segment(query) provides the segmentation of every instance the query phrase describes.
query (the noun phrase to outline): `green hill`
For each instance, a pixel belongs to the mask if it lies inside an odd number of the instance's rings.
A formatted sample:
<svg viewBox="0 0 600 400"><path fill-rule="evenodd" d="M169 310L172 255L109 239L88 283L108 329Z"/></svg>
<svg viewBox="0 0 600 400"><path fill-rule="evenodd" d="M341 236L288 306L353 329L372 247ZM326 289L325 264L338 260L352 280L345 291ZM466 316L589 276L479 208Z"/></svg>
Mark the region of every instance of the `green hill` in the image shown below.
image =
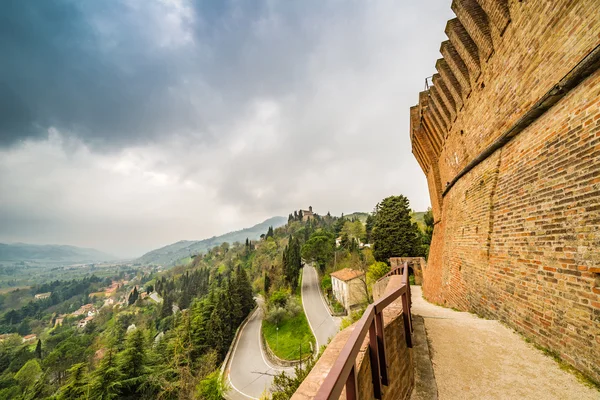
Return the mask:
<svg viewBox="0 0 600 400"><path fill-rule="evenodd" d="M281 217L272 217L257 225L237 231L227 233L223 235L197 241L183 240L146 253L133 262L146 265L150 264L168 266L183 263L187 260L190 261L191 256L206 252L208 249L226 242L230 243L239 242L244 242L247 238L251 240L258 240L261 234L265 234L270 226L276 228L287 224L287 218Z"/></svg>

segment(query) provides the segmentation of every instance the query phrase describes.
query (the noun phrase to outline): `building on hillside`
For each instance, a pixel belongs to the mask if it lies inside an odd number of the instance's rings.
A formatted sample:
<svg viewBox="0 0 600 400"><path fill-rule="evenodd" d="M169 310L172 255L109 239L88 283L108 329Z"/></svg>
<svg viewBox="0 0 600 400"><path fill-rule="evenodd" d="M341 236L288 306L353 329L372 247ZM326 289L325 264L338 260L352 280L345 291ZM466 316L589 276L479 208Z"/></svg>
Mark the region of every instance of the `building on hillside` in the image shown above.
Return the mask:
<svg viewBox="0 0 600 400"><path fill-rule="evenodd" d="M93 314L92 316L88 316L85 318L79 321L77 325L78 328L85 328L89 322L93 320L94 318Z"/></svg>
<svg viewBox="0 0 600 400"><path fill-rule="evenodd" d="M54 320L54 324L53 327L62 326L62 325L64 321L65 315L60 315Z"/></svg>
<svg viewBox="0 0 600 400"><path fill-rule="evenodd" d="M87 315L95 315L96 310L93 304L86 304L84 305L83 305L77 310L70 315L74 316L78 316L86 314Z"/></svg>
<svg viewBox="0 0 600 400"><path fill-rule="evenodd" d="M333 295L339 303L343 305L348 312L367 301L367 297L365 276L364 272L347 268L331 273L331 279Z"/></svg>
<svg viewBox="0 0 600 400"><path fill-rule="evenodd" d="M312 218L314 218L314 214L311 206L310 205L308 210L301 210L303 215L303 221L307 221Z"/></svg>
<svg viewBox="0 0 600 400"><path fill-rule="evenodd" d="M36 341L37 337L35 334L31 334L24 336L22 339L22 343L32 343Z"/></svg>
<svg viewBox="0 0 600 400"><path fill-rule="evenodd" d="M34 296L35 301L36 300L40 300L49 298L51 296L51 292L47 292L45 293L39 293Z"/></svg>

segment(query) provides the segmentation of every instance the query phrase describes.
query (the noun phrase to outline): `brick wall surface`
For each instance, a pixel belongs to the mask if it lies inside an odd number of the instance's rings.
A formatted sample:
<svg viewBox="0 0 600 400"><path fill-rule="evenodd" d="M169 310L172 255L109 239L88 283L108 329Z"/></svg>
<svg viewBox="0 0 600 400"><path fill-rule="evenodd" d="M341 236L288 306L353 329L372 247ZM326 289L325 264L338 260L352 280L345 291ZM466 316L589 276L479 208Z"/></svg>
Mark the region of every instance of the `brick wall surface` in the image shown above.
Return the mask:
<svg viewBox="0 0 600 400"><path fill-rule="evenodd" d="M411 108L411 136L414 153L427 176L435 220L434 234L423 282L424 295L431 301L502 320L537 343L559 353L562 358L595 380L600 382L600 71L596 70L514 138L496 150L464 175L444 194L446 184L519 120L544 95L600 44L600 2L593 0L524 1L479 0L455 2L458 16L447 29L450 40L442 45L442 53L447 60L437 63L444 84L437 89L455 97L453 120L448 122L449 110L438 110L425 91L420 96L419 105ZM475 49L480 63L460 58L466 44L480 44ZM464 40L469 31L478 32L479 38ZM482 17L483 10L490 13L487 19Z"/></svg>

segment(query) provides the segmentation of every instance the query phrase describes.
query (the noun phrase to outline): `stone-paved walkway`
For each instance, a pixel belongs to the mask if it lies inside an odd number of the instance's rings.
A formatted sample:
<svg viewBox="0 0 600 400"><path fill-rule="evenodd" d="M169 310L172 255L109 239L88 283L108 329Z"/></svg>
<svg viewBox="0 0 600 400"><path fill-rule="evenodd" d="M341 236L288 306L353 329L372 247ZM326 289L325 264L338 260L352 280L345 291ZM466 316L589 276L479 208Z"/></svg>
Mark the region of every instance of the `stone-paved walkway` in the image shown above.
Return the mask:
<svg viewBox="0 0 600 400"><path fill-rule="evenodd" d="M471 313L459 312L432 304L423 299L420 286L412 286L412 312L423 317L432 356L432 362L440 400L469 399L581 399L600 400L600 392L583 384L573 375L561 369L557 363L527 342L518 334L497 321L482 319Z"/></svg>

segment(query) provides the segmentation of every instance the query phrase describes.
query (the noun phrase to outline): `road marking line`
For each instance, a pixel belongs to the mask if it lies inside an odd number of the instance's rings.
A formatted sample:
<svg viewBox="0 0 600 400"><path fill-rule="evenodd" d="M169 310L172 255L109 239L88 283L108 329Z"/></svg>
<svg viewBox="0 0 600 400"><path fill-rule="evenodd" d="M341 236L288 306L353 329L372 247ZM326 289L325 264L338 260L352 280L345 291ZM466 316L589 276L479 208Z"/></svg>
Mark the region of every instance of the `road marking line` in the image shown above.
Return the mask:
<svg viewBox="0 0 600 400"><path fill-rule="evenodd" d="M230 360L230 364L232 364L235 357L236 352L244 332L244 330L248 325L254 318L254 315L249 318L247 322L242 329L237 343L233 350L233 352ZM231 366L229 369L228 378L229 382L234 390L238 392L244 396L254 400L259 400L261 399L248 395L240 390L234 385L232 380L231 379ZM256 314L259 310L258 306L257 308L253 314Z"/></svg>
<svg viewBox="0 0 600 400"><path fill-rule="evenodd" d="M330 313L329 308L326 303L322 294L322 292L320 286L320 282L318 282L318 275L315 268L314 271L316 276L317 276L317 282L319 286L317 289L319 293L319 297L326 311L326 312L334 323L336 322L332 314ZM314 269L314 267L312 267L313 269Z"/></svg>
<svg viewBox="0 0 600 400"><path fill-rule="evenodd" d="M304 273L305 269L304 267L303 269L303 276L301 292L303 309L310 327L312 331L315 338L316 344L316 349L315 351L317 355L318 353L320 348L319 346L319 342L316 331L314 329L310 321L309 315L306 310L304 299L305 298L304 294L305 280L307 274ZM321 297L320 295L319 293L319 297ZM302 357L302 355L299 356Z"/></svg>

